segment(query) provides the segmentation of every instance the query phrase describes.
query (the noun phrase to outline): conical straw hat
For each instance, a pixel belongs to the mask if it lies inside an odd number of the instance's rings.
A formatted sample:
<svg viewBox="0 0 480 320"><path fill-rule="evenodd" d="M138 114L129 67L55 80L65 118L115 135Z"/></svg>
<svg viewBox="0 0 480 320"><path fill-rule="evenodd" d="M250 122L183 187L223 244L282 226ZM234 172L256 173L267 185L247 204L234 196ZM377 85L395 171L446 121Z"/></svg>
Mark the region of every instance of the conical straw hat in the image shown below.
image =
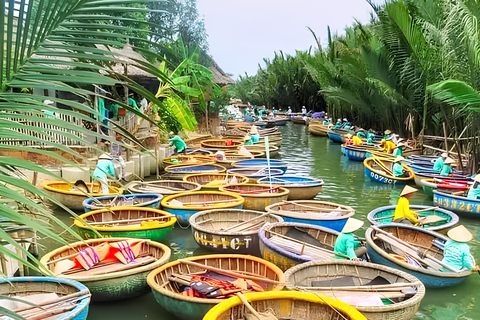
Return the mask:
<svg viewBox="0 0 480 320"><path fill-rule="evenodd" d="M110 154L109 153L105 153L101 155L101 157L100 155L98 159L105 159L112 160L112 158Z"/></svg>
<svg viewBox="0 0 480 320"><path fill-rule="evenodd" d="M404 158L403 156L397 156L394 160L394 162L398 162L405 159Z"/></svg>
<svg viewBox="0 0 480 320"><path fill-rule="evenodd" d="M392 131L388 129L383 132L386 134L390 134L391 132Z"/></svg>
<svg viewBox="0 0 480 320"><path fill-rule="evenodd" d="M480 174L476 174L475 178L473 179L477 182L480 182Z"/></svg>
<svg viewBox="0 0 480 320"><path fill-rule="evenodd" d="M346 223L341 232L344 233L350 233L355 231L362 227L364 223L365 222L354 218L349 218Z"/></svg>
<svg viewBox="0 0 480 320"><path fill-rule="evenodd" d="M464 228L463 224L452 229L447 232L448 237L455 241L460 242L469 242L473 237L469 230L465 227Z"/></svg>
<svg viewBox="0 0 480 320"><path fill-rule="evenodd" d="M400 195L400 196L404 196L404 195L418 191L418 189L411 187L407 185L407 186L404 187Z"/></svg>
<svg viewBox="0 0 480 320"><path fill-rule="evenodd" d="M444 164L451 164L456 163L454 162L456 161L451 158L447 158L444 162Z"/></svg>

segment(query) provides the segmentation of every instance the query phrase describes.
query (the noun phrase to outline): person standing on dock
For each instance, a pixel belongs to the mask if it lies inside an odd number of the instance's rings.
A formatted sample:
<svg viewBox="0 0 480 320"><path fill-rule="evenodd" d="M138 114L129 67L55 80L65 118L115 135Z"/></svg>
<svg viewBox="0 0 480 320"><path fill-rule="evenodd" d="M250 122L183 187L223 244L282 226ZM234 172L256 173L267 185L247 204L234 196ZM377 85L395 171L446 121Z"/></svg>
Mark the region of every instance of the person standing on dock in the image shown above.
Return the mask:
<svg viewBox="0 0 480 320"><path fill-rule="evenodd" d="M401 223L411 225L420 225L420 222L418 220L418 214L413 211L409 209L409 200L413 195L418 190L414 188L407 185L403 189L400 195L400 197L397 203L397 206L394 213L394 217L392 222L397 223Z"/></svg>
<svg viewBox="0 0 480 320"><path fill-rule="evenodd" d="M470 252L470 249L467 243L474 238L467 228L462 225L460 225L448 231L447 234L450 239L445 242L444 248L444 252L442 262L452 268L459 271L472 270L475 265L475 261ZM441 267L440 271L444 271L449 272L450 270Z"/></svg>
<svg viewBox="0 0 480 320"><path fill-rule="evenodd" d="M475 181L474 183L470 188L468 192L467 197L469 199L480 199L480 174L477 174L475 177Z"/></svg>
<svg viewBox="0 0 480 320"><path fill-rule="evenodd" d="M126 166L125 162L122 157L123 147L118 143L112 142L110 148L110 153L114 164L118 164L120 167L120 171L118 175L117 174L119 180L120 179L126 180ZM116 133L116 141L121 142L123 137L120 133Z"/></svg>
<svg viewBox="0 0 480 320"><path fill-rule="evenodd" d="M101 187L101 193L105 194L109 194L109 187L107 177L110 176L115 177L115 171L111 155L107 153L103 153L98 159L97 165L95 170L93 174L93 178L100 183Z"/></svg>
<svg viewBox="0 0 480 320"><path fill-rule="evenodd" d="M444 161L448 156L448 154L447 153L442 153L440 158L439 156L436 160L435 160L433 168L434 169L436 173L440 173L442 171L444 163Z"/></svg>
<svg viewBox="0 0 480 320"><path fill-rule="evenodd" d="M360 220L353 218L349 218L346 223L341 232L338 236L335 242L334 248L334 252L338 253L344 256L348 256L351 260L355 261L359 261L359 258L363 256L367 253L367 249L361 244L359 240L354 237L353 232L359 229L363 226L364 222ZM335 259L346 259L341 256L335 255Z"/></svg>

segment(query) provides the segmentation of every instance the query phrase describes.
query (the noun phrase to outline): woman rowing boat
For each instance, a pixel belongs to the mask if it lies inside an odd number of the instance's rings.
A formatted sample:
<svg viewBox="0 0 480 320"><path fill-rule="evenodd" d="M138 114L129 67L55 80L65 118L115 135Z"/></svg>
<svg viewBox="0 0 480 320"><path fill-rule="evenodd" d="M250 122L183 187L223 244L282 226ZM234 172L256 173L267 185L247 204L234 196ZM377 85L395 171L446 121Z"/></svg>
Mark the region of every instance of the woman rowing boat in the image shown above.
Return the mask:
<svg viewBox="0 0 480 320"><path fill-rule="evenodd" d="M392 222L396 223L400 223L412 225L421 225L418 219L418 214L411 210L409 206L409 200L413 195L418 190L414 188L407 185L403 189L400 195L394 215L394 218Z"/></svg>

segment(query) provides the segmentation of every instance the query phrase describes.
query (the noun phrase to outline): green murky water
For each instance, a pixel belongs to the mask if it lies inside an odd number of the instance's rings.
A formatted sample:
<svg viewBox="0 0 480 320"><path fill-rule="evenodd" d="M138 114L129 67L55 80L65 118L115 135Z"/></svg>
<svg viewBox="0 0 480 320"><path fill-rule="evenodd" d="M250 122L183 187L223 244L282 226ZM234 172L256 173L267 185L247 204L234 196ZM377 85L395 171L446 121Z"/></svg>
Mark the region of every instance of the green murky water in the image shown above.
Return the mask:
<svg viewBox="0 0 480 320"><path fill-rule="evenodd" d="M283 134L283 142L280 153L280 158L289 164L289 174L293 171L323 179L325 183L322 191L316 198L351 206L356 209L355 217L366 221L365 226L370 225L365 216L372 210L381 206L396 204L400 193L401 187L393 187L370 181L369 177L365 177L362 162L350 161L340 153L340 144L331 142L328 138L313 136L309 134L306 126L289 123L284 127L279 127ZM463 283L457 286L440 289L428 289L415 319L441 320L464 319L480 319L480 303L475 303L480 297L480 275L474 274ZM88 320L125 319L160 319L165 320L178 319L159 306L151 293L134 299L107 303L91 303ZM200 250L193 238L189 229L185 231L176 226L164 241L172 248L172 260L191 255L199 255L206 252ZM471 243L472 253L476 259L480 259L479 227L480 221L461 217L460 222L470 230L475 238ZM420 191L416 193L409 203L413 204L432 205L433 201ZM66 222L70 219L61 212L57 212ZM357 233L362 237L364 230ZM53 246L47 243L47 247Z"/></svg>

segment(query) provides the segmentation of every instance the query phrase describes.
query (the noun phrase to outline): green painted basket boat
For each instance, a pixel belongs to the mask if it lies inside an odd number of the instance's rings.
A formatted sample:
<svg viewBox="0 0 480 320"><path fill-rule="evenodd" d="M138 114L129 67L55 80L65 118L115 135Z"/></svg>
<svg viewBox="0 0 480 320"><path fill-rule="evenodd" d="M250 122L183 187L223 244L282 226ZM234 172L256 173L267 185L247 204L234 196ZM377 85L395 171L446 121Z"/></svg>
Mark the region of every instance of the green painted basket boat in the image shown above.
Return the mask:
<svg viewBox="0 0 480 320"><path fill-rule="evenodd" d="M74 224L81 237L85 239L90 239L102 237L123 237L147 239L155 241L161 241L174 227L175 222L177 221L176 217L168 212L148 207L121 206L119 207L112 207L104 209L91 211L81 215L74 220Z"/></svg>
<svg viewBox="0 0 480 320"><path fill-rule="evenodd" d="M148 276L147 281L152 290L156 300L165 309L175 315L176 318L192 320L202 319L207 312L213 307L226 299L210 299L206 298L190 297L183 295L181 291L175 282L169 280L170 275L173 273L181 275L205 271L203 268L196 266L191 266L178 261L174 261L152 271ZM190 261L209 266L263 278L270 282L256 281L259 285L266 287L266 291L279 291L283 289L284 285L284 279L283 272L275 265L260 258L248 255L230 254L216 254L191 257L183 259Z"/></svg>
<svg viewBox="0 0 480 320"><path fill-rule="evenodd" d="M112 263L100 263L87 270L71 270L56 274L57 277L61 277L78 281L82 283L89 289L92 294L92 301L111 301L132 298L147 293L149 289L146 279L149 272L167 263L170 258L171 252L170 248L163 244L149 240L144 240L141 244L141 248L135 264L124 264L120 261ZM140 240L129 238L101 238L82 241L66 245L51 251L41 258L40 262L53 273L60 261L64 261L77 257L79 252L91 246L96 246L105 243L111 243L129 240Z"/></svg>

